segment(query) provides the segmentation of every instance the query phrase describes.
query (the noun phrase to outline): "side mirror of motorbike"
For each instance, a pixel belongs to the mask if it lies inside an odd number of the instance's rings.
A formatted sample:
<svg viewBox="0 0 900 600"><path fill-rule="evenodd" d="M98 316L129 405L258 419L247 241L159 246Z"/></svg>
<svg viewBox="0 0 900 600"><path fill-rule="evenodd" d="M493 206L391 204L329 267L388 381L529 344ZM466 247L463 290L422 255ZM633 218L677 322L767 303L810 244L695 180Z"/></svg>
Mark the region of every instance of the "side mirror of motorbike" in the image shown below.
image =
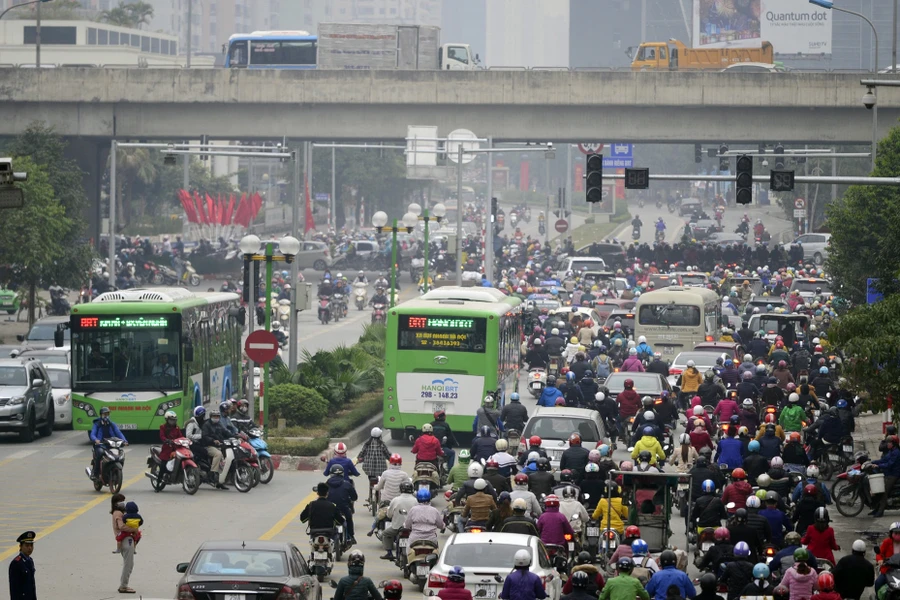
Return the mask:
<svg viewBox="0 0 900 600"><path fill-rule="evenodd" d="M176 566L176 571L183 574L186 573L189 566L189 563L178 563Z"/></svg>
<svg viewBox="0 0 900 600"><path fill-rule="evenodd" d="M330 580L329 583L331 587L336 589L338 585L334 580Z"/></svg>
<svg viewBox="0 0 900 600"><path fill-rule="evenodd" d="M64 332L58 329L54 331L54 345L58 348L64 346ZM17 336L18 338L22 338L22 336ZM22 341L22 339L19 340Z"/></svg>

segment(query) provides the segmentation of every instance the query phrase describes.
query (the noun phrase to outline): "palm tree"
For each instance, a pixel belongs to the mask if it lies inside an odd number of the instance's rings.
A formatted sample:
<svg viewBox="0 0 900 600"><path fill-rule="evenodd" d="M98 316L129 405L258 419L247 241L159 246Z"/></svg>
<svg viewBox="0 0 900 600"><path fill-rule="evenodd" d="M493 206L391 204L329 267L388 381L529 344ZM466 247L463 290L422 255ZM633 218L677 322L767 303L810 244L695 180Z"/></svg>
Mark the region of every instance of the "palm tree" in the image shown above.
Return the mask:
<svg viewBox="0 0 900 600"><path fill-rule="evenodd" d="M117 213L120 217L120 227L124 228L129 222L135 213L139 216L143 216L145 201L142 197L136 204L134 198L134 186L137 181L148 184L154 181L158 174L158 166L151 157L150 150L145 148L136 148L132 149L119 149L117 156L117 174L116 209Z"/></svg>
<svg viewBox="0 0 900 600"><path fill-rule="evenodd" d="M140 29L142 25L146 25L150 23L154 13L153 7L148 3L141 1L126 4L124 1L120 1L118 5L111 9L102 11L100 18L102 22L123 27L136 28Z"/></svg>

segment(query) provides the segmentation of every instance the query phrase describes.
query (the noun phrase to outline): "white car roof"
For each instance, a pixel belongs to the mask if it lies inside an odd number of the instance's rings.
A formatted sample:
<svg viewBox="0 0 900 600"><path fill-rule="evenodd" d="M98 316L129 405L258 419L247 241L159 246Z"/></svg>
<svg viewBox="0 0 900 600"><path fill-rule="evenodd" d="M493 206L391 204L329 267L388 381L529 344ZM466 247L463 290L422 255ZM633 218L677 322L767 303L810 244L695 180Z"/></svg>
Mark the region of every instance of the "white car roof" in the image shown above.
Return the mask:
<svg viewBox="0 0 900 600"><path fill-rule="evenodd" d="M567 417L573 417L585 419L595 419L599 418L599 412L589 409L562 407L538 407L535 411L532 417L544 417L548 416Z"/></svg>
<svg viewBox="0 0 900 600"><path fill-rule="evenodd" d="M489 543L529 546L537 539L533 536L523 534L491 532L489 533L458 533L451 536L445 546L460 544L480 544Z"/></svg>

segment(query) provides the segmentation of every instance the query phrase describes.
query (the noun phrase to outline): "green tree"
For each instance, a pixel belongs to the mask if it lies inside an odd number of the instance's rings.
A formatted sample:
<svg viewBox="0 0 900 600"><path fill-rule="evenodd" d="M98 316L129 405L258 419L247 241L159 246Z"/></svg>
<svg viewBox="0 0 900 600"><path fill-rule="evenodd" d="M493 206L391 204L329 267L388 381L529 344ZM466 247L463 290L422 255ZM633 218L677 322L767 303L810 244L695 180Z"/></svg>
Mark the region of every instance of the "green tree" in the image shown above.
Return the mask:
<svg viewBox="0 0 900 600"><path fill-rule="evenodd" d="M117 155L117 173L116 210L119 217L121 227L125 227L136 217L141 217L145 214L146 202L146 196L142 194L136 197L135 190L138 182L147 185L152 184L158 176L157 163L152 159L151 150L144 148L134 148L130 149L119 149Z"/></svg>
<svg viewBox="0 0 900 600"><path fill-rule="evenodd" d="M137 28L150 23L154 13L153 7L149 4L145 2L139 2L127 3L120 1L118 6L103 11L100 15L100 21L109 24L124 27Z"/></svg>
<svg viewBox="0 0 900 600"><path fill-rule="evenodd" d="M866 302L866 278L878 278L878 288L885 294L900 292L900 285L897 278L900 274L900 247L895 241L900 238L900 190L894 187L880 186L850 186L842 198L828 206L826 224L831 232L831 250L825 266L841 296L857 304ZM893 176L900 171L900 128L894 127L878 145L878 156L873 176Z"/></svg>
<svg viewBox="0 0 900 600"><path fill-rule="evenodd" d="M83 11L81 3L77 0L56 0L41 5L41 18L47 20L75 20L83 18ZM23 9L20 9L10 12L7 18L16 19L34 19L36 12L36 4Z"/></svg>
<svg viewBox="0 0 900 600"><path fill-rule="evenodd" d="M854 308L834 322L829 330L829 343L844 350L849 359L844 362L842 374L847 378L852 390L869 393L870 406L876 410L885 408L885 400L889 394L900 399L900 330L900 294L894 294L873 305L864 305Z"/></svg>
<svg viewBox="0 0 900 600"><path fill-rule="evenodd" d="M14 171L27 172L28 180L17 185L23 190L25 201L23 208L4 210L3 219L0 219L0 254L8 264L15 265L15 279L28 291L28 322L33 324L37 285L55 283L61 265L66 259L65 241L73 224L66 214L65 208L56 198L47 171L29 157L17 157L13 161Z"/></svg>

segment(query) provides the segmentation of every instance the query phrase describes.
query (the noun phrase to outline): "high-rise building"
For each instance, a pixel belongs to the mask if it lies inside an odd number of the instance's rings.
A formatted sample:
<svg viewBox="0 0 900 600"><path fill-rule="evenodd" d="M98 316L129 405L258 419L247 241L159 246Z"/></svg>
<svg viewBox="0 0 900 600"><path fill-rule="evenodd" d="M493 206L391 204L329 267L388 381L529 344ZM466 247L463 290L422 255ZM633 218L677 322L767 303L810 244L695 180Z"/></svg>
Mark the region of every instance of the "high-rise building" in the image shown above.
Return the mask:
<svg viewBox="0 0 900 600"><path fill-rule="evenodd" d="M285 28L307 30L314 33L320 22L337 22L378 23L408 25L427 25L440 26L443 0L291 0L283 8L282 22Z"/></svg>

